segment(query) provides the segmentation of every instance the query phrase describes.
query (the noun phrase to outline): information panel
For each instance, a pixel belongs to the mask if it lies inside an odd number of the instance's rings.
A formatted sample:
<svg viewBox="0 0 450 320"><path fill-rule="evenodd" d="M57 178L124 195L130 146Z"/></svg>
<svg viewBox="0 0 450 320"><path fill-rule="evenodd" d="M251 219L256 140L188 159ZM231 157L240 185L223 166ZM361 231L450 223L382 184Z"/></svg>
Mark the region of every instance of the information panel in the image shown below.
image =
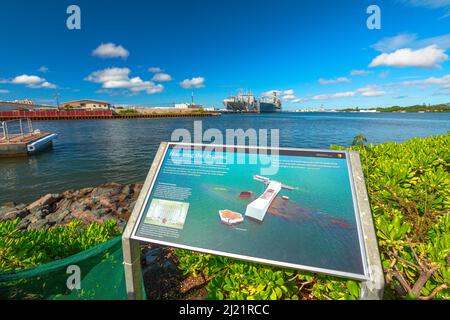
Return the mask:
<svg viewBox="0 0 450 320"><path fill-rule="evenodd" d="M146 197L132 235L132 239L240 259L363 280L367 279L367 268L349 156L346 151L256 148L248 147L226 147L212 149L210 145L189 145L169 143Z"/></svg>

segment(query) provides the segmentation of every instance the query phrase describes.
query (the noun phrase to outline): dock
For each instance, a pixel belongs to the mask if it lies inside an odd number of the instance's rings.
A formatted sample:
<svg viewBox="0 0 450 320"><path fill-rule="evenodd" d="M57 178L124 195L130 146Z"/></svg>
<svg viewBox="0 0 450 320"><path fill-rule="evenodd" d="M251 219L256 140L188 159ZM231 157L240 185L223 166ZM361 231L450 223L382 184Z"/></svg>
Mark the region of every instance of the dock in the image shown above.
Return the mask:
<svg viewBox="0 0 450 320"><path fill-rule="evenodd" d="M0 121L16 120L26 118L32 119L34 121L82 120L95 120L128 119L139 119L162 118L177 118L200 117L211 117L220 115L219 113L209 112L173 112L175 111L157 112L121 114L116 113L111 110L91 111L90 110L78 111L59 110L53 111L44 111L40 110L34 111L27 111L15 110L13 111L0 111Z"/></svg>
<svg viewBox="0 0 450 320"><path fill-rule="evenodd" d="M29 119L19 119L12 121L6 121L0 122L0 158L9 157L24 157L29 156L52 146L54 138L55 140L58 135L46 132L42 132L39 130L33 130L31 120Z"/></svg>

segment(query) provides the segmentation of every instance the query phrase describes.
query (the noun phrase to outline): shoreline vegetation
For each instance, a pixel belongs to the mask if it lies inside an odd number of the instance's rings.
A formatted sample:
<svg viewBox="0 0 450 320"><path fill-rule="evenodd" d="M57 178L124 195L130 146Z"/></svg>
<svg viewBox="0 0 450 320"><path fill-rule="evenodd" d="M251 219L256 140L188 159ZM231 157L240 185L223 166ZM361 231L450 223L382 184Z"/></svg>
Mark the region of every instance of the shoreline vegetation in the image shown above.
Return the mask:
<svg viewBox="0 0 450 320"><path fill-rule="evenodd" d="M384 299L450 299L450 132L445 135L411 139L402 143L389 142L370 146L362 134L356 136L350 149L360 152L386 280ZM110 183L93 188L87 188L46 195L28 205L11 203L0 204L0 273L32 267L71 255L120 234L132 210L142 187L141 183L126 185ZM327 299L358 299L360 287L358 282L322 275L238 261L232 259L149 245L141 247L143 276L148 299L299 299L304 300ZM73 245L67 248L65 241L52 242L53 235L63 240L68 237ZM96 230L97 237L86 239L87 229ZM39 246L29 246L30 241L38 241ZM331 146L332 149L346 149L339 146Z"/></svg>
<svg viewBox="0 0 450 320"><path fill-rule="evenodd" d="M367 112L368 110L374 112L396 113L411 112L415 113L420 112L420 113L439 112L450 112L450 104L439 104L435 105L415 105L406 107L396 106L387 107L369 108L364 109L360 108L349 108L338 110L340 112Z"/></svg>

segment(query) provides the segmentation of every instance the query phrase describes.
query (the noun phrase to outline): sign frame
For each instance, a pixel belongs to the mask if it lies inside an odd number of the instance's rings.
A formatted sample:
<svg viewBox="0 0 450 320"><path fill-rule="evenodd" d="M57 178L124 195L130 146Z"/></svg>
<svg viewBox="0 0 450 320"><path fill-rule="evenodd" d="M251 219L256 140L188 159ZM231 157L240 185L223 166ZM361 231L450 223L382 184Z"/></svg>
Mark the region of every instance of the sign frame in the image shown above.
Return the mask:
<svg viewBox="0 0 450 320"><path fill-rule="evenodd" d="M142 286L139 243L143 242L156 244L229 257L249 261L271 265L292 268L309 272L317 272L334 276L339 276L362 281L361 299L381 299L384 286L384 280L376 237L365 183L358 152L342 150L307 149L285 148L276 148L252 146L241 146L169 142L162 142L155 157L135 206L123 235L124 265L128 295L130 299L142 299ZM350 182L361 256L363 262L364 276L356 274L315 267L306 266L246 256L167 242L144 238L136 235L142 217L168 150L171 145L198 147L221 148L225 151L229 148L236 149L244 149L293 151L345 153Z"/></svg>

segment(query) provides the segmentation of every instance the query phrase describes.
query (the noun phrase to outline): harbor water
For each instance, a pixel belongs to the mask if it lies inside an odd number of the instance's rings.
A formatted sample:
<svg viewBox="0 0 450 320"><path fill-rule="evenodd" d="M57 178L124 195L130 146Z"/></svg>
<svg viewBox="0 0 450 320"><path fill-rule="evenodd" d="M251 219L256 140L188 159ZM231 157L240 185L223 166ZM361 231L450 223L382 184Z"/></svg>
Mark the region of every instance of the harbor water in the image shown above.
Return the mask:
<svg viewBox="0 0 450 320"><path fill-rule="evenodd" d="M216 128L225 133L225 129L280 129L280 146L287 147L328 149L331 144L347 146L351 144L353 137L359 133L363 133L370 143L376 144L391 141L399 142L416 137L423 137L447 133L450 129L450 113L369 113L279 113L277 114L232 114L209 118L187 118L67 121L35 122L35 127L45 131L59 134L52 150L27 158L12 158L0 159L0 203L13 201L19 203L32 201L41 195L97 185L108 182L126 183L143 182L161 141L170 141L172 133L175 129L184 128L193 133L194 121L202 121L203 129Z"/></svg>

